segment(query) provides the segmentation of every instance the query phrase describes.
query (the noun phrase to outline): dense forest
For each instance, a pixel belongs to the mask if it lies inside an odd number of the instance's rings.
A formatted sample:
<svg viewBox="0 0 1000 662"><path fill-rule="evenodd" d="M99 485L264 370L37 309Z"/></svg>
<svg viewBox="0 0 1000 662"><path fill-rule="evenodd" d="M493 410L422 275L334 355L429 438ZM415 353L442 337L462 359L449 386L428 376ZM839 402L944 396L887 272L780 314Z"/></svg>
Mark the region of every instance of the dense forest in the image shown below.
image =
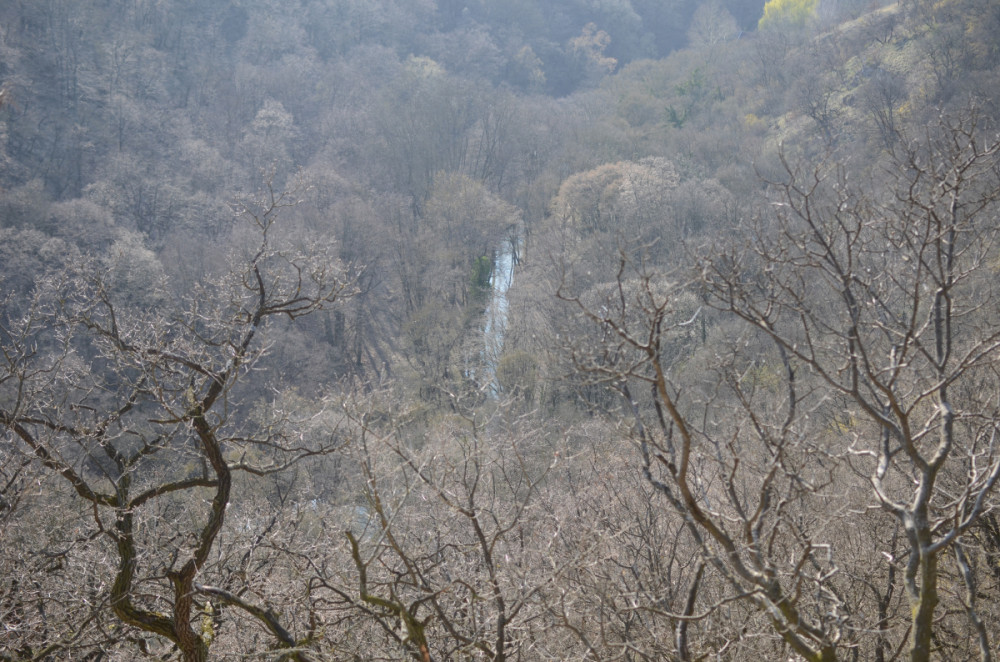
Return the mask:
<svg viewBox="0 0 1000 662"><path fill-rule="evenodd" d="M0 660L564 661L995 660L1000 642L1000 175L1000 4L993 0L191 0L4 0L0 19Z"/></svg>

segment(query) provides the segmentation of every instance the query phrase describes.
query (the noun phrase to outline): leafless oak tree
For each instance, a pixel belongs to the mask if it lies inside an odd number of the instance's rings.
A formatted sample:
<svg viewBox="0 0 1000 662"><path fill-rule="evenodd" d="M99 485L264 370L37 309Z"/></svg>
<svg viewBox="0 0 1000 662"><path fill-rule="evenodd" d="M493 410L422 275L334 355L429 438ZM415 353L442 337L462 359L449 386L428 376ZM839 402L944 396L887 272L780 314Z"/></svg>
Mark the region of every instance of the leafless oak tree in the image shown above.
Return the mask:
<svg viewBox="0 0 1000 662"><path fill-rule="evenodd" d="M108 607L144 651L149 634L176 647L184 661L207 660L212 636L211 603L243 611L269 632L277 648L289 649L289 658L303 660L311 634L293 635L267 607L223 588L203 584L207 568L218 565L218 545L234 493L234 477L240 474L260 476L280 472L303 458L333 449L340 443L335 437L312 443L297 437L280 414L251 410L255 369L268 346L263 338L269 318L305 316L351 295L352 285L346 269L317 246L305 250L277 237L280 211L294 202L293 195L266 188L259 197L243 201L237 208L249 227L240 235L230 268L215 282L205 282L175 305L168 291L135 292L123 287L112 264L88 262L40 281L28 313L6 322L2 332L3 363L0 369L0 418L4 431L3 445L63 479L87 507L91 520L80 535L102 543L100 553L110 555L112 575L95 597ZM225 577L216 567L211 576ZM16 466L7 471L16 480Z"/></svg>
<svg viewBox="0 0 1000 662"><path fill-rule="evenodd" d="M1000 470L1000 405L996 398L1000 348L992 270L996 260L1000 194L999 141L980 126L975 112L943 119L917 140L900 140L886 174L896 182L890 199L876 199L851 178L845 164L799 170L786 162L787 179L773 185L773 207L759 218L748 238L716 242L689 282L674 284L624 256L615 284L576 294L565 282L559 293L596 326L592 343L577 342L573 357L579 370L620 390L647 477L683 521L710 567L730 585L729 598L753 602L769 615L775 635L803 659L830 662L846 651L883 657L892 639L916 662L929 660L944 643L935 643L935 628L942 628L940 577L945 564L965 593L946 611L967 615L966 625L983 661L991 659L987 628L975 606L975 578L961 541L989 509ZM902 531L898 539L887 526L873 543L881 548L881 580L855 565L860 557L845 547L843 532L873 518L874 508L888 513ZM715 332L700 351L677 342L705 314L713 315ZM905 623L889 622L897 572L910 607ZM692 313L684 291L702 296L707 308ZM872 610L856 597L866 584L879 605ZM701 610L705 617L722 604L716 601Z"/></svg>

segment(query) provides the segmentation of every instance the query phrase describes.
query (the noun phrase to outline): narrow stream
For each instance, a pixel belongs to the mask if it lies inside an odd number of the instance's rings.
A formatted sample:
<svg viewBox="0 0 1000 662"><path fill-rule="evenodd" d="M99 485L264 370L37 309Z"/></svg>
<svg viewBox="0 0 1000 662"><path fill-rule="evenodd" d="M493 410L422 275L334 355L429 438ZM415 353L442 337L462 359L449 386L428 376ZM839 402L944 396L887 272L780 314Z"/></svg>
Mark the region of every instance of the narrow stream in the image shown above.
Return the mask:
<svg viewBox="0 0 1000 662"><path fill-rule="evenodd" d="M497 380L497 368L502 352L507 325L509 304L507 295L513 280L514 271L518 260L517 256L519 240L518 236L514 235L503 242L499 249L494 264L490 282L492 292L484 316L483 338L484 336L483 360L487 373L490 394L494 396L499 394L500 386Z"/></svg>

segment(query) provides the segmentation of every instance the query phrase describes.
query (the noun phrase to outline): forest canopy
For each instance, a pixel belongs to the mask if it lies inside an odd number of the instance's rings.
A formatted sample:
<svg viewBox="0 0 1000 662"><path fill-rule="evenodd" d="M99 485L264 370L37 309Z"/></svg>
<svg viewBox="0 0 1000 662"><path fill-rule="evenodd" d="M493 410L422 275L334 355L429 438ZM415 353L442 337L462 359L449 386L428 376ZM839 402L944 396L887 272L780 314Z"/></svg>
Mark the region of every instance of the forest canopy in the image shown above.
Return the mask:
<svg viewBox="0 0 1000 662"><path fill-rule="evenodd" d="M770 0L209 0L11 0L0 11L0 660L627 660L993 660L1000 636L1000 400L1000 307L994 282L1000 261L1000 6L991 0Z"/></svg>

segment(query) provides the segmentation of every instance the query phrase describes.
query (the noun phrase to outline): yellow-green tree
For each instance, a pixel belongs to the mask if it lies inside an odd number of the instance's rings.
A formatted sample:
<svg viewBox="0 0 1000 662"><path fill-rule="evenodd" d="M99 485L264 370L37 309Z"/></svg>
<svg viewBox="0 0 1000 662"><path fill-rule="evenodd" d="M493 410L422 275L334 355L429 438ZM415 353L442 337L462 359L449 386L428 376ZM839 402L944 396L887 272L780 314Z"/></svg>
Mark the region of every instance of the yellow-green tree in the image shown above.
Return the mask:
<svg viewBox="0 0 1000 662"><path fill-rule="evenodd" d="M790 27L799 27L805 24L815 13L818 0L769 0L764 7L764 12L758 23L758 29Z"/></svg>

